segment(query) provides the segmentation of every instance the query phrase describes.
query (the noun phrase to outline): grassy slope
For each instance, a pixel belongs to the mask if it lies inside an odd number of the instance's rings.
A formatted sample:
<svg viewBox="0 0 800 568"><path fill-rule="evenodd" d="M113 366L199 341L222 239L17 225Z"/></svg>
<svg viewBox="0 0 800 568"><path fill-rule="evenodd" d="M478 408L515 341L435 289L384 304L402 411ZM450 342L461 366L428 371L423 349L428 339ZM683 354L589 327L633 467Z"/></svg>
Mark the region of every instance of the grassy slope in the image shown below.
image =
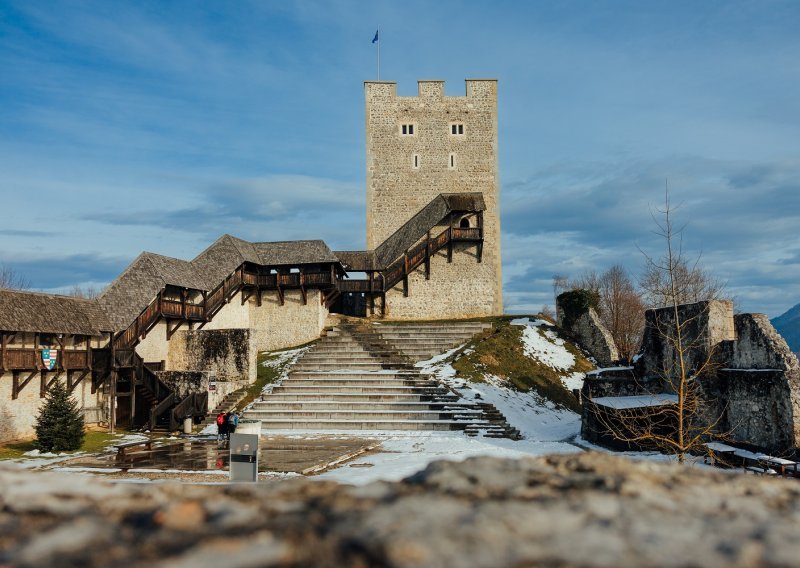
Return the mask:
<svg viewBox="0 0 800 568"><path fill-rule="evenodd" d="M562 373L532 358L525 355L522 340L522 326L510 325L510 318L504 318L495 323L494 327L478 336L465 347L466 353L458 354L452 365L457 370L457 376L480 383L486 374L494 375L506 380L510 386L524 392L534 390L541 396L552 401L560 406L579 411L579 406L573 395L561 384L561 375L576 372L585 372L595 368L574 345L566 341L564 346L575 358L576 364L570 369Z"/></svg>

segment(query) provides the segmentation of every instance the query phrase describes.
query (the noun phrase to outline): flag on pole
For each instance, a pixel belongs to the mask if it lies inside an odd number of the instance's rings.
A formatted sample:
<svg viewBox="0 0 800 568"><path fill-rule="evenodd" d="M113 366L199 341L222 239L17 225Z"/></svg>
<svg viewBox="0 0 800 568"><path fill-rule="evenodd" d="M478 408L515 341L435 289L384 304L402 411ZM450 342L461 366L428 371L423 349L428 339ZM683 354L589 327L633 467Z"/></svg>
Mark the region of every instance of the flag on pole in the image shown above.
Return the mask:
<svg viewBox="0 0 800 568"><path fill-rule="evenodd" d="M379 41L379 30L376 30L376 32L372 41L373 44Z"/></svg>

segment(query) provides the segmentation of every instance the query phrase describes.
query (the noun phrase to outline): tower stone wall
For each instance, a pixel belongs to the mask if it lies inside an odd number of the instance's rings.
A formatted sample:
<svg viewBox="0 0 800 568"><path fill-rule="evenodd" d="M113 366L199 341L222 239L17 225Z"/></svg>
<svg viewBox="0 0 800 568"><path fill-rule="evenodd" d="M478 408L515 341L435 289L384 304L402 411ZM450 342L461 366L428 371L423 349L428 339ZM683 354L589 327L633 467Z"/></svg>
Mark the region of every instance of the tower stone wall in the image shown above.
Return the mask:
<svg viewBox="0 0 800 568"><path fill-rule="evenodd" d="M411 298L395 299L396 309L392 311L392 294L388 299L388 317L461 317L502 313L499 201L497 82L492 79L467 79L465 96L446 96L444 81L418 81L418 96L407 97L397 96L395 82L366 82L367 216L367 247L372 250L378 246L440 193L482 192L486 207L483 217L484 229L484 246L481 264L466 255L459 255L453 262L470 262L470 266L432 276L437 282L436 289L424 299L419 286ZM449 296L472 295L475 306L470 305L470 299L449 300Z"/></svg>

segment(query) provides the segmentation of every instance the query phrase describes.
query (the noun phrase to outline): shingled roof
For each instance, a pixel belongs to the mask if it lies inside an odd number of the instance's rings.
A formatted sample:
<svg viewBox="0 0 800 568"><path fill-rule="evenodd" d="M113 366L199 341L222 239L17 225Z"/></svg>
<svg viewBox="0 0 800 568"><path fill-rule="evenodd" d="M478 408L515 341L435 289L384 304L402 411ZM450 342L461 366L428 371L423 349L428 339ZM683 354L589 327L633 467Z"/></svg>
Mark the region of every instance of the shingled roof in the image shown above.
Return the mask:
<svg viewBox="0 0 800 568"><path fill-rule="evenodd" d="M205 275L189 262L144 251L104 290L98 299L116 330L122 329L132 322L166 285L204 290L207 286Z"/></svg>
<svg viewBox="0 0 800 568"><path fill-rule="evenodd" d="M339 259L322 240L302 240L296 241L262 242L252 244L260 256L262 265L273 266L325 263L339 263Z"/></svg>
<svg viewBox="0 0 800 568"><path fill-rule="evenodd" d="M129 325L166 285L205 291L209 291L216 287L230 274L245 262L267 266L279 266L324 263L339 263L338 259L322 240L266 242L253 243L225 234L191 261L182 260L146 252L138 256L117 279L112 282L99 298L100 303L106 311L115 329L120 330Z"/></svg>
<svg viewBox="0 0 800 568"><path fill-rule="evenodd" d="M353 271L357 272L378 270L379 269L375 253L374 251L334 251L334 253L342 264L346 271Z"/></svg>
<svg viewBox="0 0 800 568"><path fill-rule="evenodd" d="M470 213L486 210L482 194L478 192L464 193L440 194L389 237L380 245L375 250L376 259L381 268L385 268L423 237L433 228L453 212Z"/></svg>
<svg viewBox="0 0 800 568"><path fill-rule="evenodd" d="M72 334L96 336L112 330L113 326L97 301L72 297L34 292L0 289L0 329L8 331Z"/></svg>

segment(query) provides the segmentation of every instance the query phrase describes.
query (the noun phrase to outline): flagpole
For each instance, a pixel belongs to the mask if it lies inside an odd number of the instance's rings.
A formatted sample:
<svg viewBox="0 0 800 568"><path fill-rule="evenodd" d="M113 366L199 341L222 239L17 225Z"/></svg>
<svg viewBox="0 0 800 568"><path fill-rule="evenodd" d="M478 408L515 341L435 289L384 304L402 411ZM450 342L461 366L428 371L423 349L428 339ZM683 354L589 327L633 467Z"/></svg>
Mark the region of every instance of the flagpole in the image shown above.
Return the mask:
<svg viewBox="0 0 800 568"><path fill-rule="evenodd" d="M379 26L378 28L378 34L377 64L377 77L379 82L380 80L380 53L381 39L379 31Z"/></svg>

